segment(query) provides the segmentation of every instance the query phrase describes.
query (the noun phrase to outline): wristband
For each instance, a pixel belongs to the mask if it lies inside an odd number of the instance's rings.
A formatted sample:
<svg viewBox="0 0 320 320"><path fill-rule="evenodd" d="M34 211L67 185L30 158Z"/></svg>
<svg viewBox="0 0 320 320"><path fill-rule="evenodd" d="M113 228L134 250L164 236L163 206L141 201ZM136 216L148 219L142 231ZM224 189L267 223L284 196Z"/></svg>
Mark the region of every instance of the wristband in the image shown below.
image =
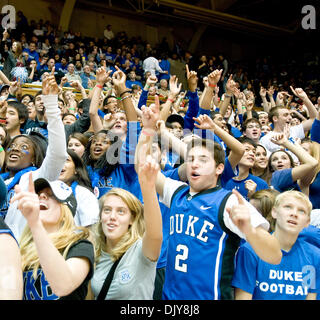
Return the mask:
<svg viewBox="0 0 320 320"><path fill-rule="evenodd" d="M225 94L223 95L226 97L231 98L232 96L233 95Z"/></svg>
<svg viewBox="0 0 320 320"><path fill-rule="evenodd" d="M167 100L173 103L175 102L173 99L167 98Z"/></svg>
<svg viewBox="0 0 320 320"><path fill-rule="evenodd" d="M70 107L69 110L75 110L75 108L74 107Z"/></svg>
<svg viewBox="0 0 320 320"><path fill-rule="evenodd" d="M209 87L213 87L212 88L216 87L216 84L209 84Z"/></svg>
<svg viewBox="0 0 320 320"><path fill-rule="evenodd" d="M154 136L154 133L149 133L145 130L142 130L142 133L147 136L151 136L149 137Z"/></svg>
<svg viewBox="0 0 320 320"><path fill-rule="evenodd" d="M126 93L131 93L131 90L126 90L119 95L121 98L123 94L124 95Z"/></svg>
<svg viewBox="0 0 320 320"><path fill-rule="evenodd" d="M126 95L123 99L122 97L120 101L122 101L128 98L131 98L133 96L131 94L127 96Z"/></svg>
<svg viewBox="0 0 320 320"><path fill-rule="evenodd" d="M1 145L0 147L0 154L3 150L4 152L4 149Z"/></svg>
<svg viewBox="0 0 320 320"><path fill-rule="evenodd" d="M96 84L96 88L97 87L101 89L103 89L103 86L98 84Z"/></svg>

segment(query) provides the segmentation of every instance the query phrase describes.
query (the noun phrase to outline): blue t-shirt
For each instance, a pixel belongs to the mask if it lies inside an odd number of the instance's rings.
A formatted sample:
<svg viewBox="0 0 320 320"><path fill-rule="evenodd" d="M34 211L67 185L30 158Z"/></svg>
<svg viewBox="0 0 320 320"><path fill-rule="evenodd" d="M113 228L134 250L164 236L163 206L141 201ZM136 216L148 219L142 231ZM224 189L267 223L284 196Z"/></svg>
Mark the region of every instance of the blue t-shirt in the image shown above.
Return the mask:
<svg viewBox="0 0 320 320"><path fill-rule="evenodd" d="M287 168L289 169L276 170L278 171L273 172L271 179L270 185L275 189L280 192L283 192L289 190L294 190L301 191L299 186L298 186L297 182L293 181L292 176L292 168Z"/></svg>
<svg viewBox="0 0 320 320"><path fill-rule="evenodd" d="M228 181L225 186L226 189L231 190L235 189L247 200L249 200L248 195L248 191L245 187L245 181L249 180L253 180L257 185L256 187L256 191L269 188L268 184L262 179L251 174L249 174L247 178L238 181L233 178Z"/></svg>
<svg viewBox="0 0 320 320"><path fill-rule="evenodd" d="M111 173L111 174L107 176L103 174L105 168L93 170L90 166L87 167L94 191L94 192L98 199L114 187L125 189L133 194L142 202L142 196L137 174L135 170L134 164L135 150L141 129L140 124L136 122L128 122L127 127L127 134L125 142L121 144L120 152L119 163ZM109 149L108 151L112 152L115 150ZM113 149L113 146L109 147ZM114 147L117 148L116 144Z"/></svg>
<svg viewBox="0 0 320 320"><path fill-rule="evenodd" d="M283 256L280 264L274 265L265 262L259 258L253 250L249 243L241 245L235 257L235 271L232 282L232 286L252 294L252 300L305 300L308 293L319 292L320 284L320 279L319 274L320 268L320 249L298 238L289 252L282 251Z"/></svg>
<svg viewBox="0 0 320 320"><path fill-rule="evenodd" d="M314 181L310 184L309 189L309 198L312 204L314 210L315 209L320 209L320 173L319 171Z"/></svg>

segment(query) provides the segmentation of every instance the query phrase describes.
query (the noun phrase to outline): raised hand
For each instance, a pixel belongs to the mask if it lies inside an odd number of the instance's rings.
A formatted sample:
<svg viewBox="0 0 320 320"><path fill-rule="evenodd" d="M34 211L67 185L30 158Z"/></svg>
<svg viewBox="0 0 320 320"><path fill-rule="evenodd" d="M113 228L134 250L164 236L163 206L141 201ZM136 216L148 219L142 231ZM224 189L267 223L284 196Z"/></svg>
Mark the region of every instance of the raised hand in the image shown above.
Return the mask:
<svg viewBox="0 0 320 320"><path fill-rule="evenodd" d="M186 73L188 85L189 90L193 92L195 91L197 87L198 81L197 73L194 71L190 71L187 63L186 66Z"/></svg>
<svg viewBox="0 0 320 320"><path fill-rule="evenodd" d="M116 89L119 90L121 89L122 91L125 87L126 89L125 81L126 83L126 77L125 73L116 66L115 67L117 71L115 72L114 73L112 77L113 83Z"/></svg>
<svg viewBox="0 0 320 320"><path fill-rule="evenodd" d="M59 88L56 82L55 75L54 77L55 67L53 67L51 72L49 76L42 80L42 94L45 95L58 95L59 91Z"/></svg>
<svg viewBox="0 0 320 320"><path fill-rule="evenodd" d="M238 204L231 207L233 208L225 208L228 213L233 223L237 226L240 231L246 235L249 231L252 231L250 212L249 208L246 204L245 200L242 196L237 190L233 189L232 192L237 198Z"/></svg>
<svg viewBox="0 0 320 320"><path fill-rule="evenodd" d="M10 201L10 203L15 203L13 202L18 201L18 205L17 207L21 212L28 222L29 226L31 226L38 222L39 218L40 208L40 203L38 195L35 193L34 184L32 177L32 173L29 173L28 191L22 191L20 186L18 185L15 186L15 194Z"/></svg>
<svg viewBox="0 0 320 320"><path fill-rule="evenodd" d="M110 75L112 71L111 70L107 72L105 67L101 67L96 70L96 80L97 84L104 86L104 84L110 81Z"/></svg>
<svg viewBox="0 0 320 320"><path fill-rule="evenodd" d="M263 87L261 87L259 93L262 98L265 98L267 93L267 90Z"/></svg>
<svg viewBox="0 0 320 320"><path fill-rule="evenodd" d="M278 145L282 146L288 141L290 134L290 125L288 124L286 124L284 128L283 132L279 133L274 132L272 135L271 139L271 143L272 142Z"/></svg>
<svg viewBox="0 0 320 320"><path fill-rule="evenodd" d="M159 120L160 116L160 105L159 98L156 94L155 99L155 103L151 104L149 107L143 106L141 108L142 114L141 121L142 119L143 128L146 129L155 130L156 128L157 121Z"/></svg>
<svg viewBox="0 0 320 320"><path fill-rule="evenodd" d="M209 86L216 86L219 81L221 77L222 72L223 70L221 69L219 70L215 70L208 75L208 80Z"/></svg>
<svg viewBox="0 0 320 320"><path fill-rule="evenodd" d="M294 89L291 85L290 88L295 95L301 99L304 100L308 99L308 97L304 90L302 88L298 88Z"/></svg>
<svg viewBox="0 0 320 320"><path fill-rule="evenodd" d="M6 116L7 108L8 104L6 100L2 101L0 101L0 116L1 118L5 118Z"/></svg>
<svg viewBox="0 0 320 320"><path fill-rule="evenodd" d="M182 83L181 82L178 86L178 78L174 75L170 77L169 84L170 94L175 97L180 93L182 87Z"/></svg>
<svg viewBox="0 0 320 320"><path fill-rule="evenodd" d="M113 126L115 124L116 120L113 113L109 113L105 115L103 121L103 128L107 130L110 130Z"/></svg>
<svg viewBox="0 0 320 320"><path fill-rule="evenodd" d="M231 95L232 93L233 95L234 88L236 85L235 80L234 82L233 78L232 74L231 74L228 79L228 80L226 84L226 93Z"/></svg>
<svg viewBox="0 0 320 320"><path fill-rule="evenodd" d="M195 122L194 124L197 128L205 130L211 130L215 128L215 125L213 121L209 116L205 114L206 115L201 115L197 118L193 118L193 119Z"/></svg>
<svg viewBox="0 0 320 320"><path fill-rule="evenodd" d="M138 156L139 160L138 173L138 177L140 185L154 187L156 182L158 171L160 170L160 166L159 165L154 158L153 159L151 155L144 156L147 154L147 150L142 150L147 148L147 145L143 145L141 148L140 153L139 151L140 156Z"/></svg>
<svg viewBox="0 0 320 320"><path fill-rule="evenodd" d="M157 77L155 76L150 75L147 79L146 82L147 85L150 86L154 86L158 81Z"/></svg>

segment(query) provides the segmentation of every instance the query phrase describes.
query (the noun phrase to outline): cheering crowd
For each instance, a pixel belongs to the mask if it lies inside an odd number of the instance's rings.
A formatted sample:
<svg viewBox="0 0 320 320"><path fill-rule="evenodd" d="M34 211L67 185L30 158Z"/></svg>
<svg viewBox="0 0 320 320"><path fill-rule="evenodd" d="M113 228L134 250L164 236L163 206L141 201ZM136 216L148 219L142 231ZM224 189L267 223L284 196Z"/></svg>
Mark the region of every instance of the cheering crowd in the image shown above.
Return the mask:
<svg viewBox="0 0 320 320"><path fill-rule="evenodd" d="M232 63L225 54L194 56L178 42L171 48L165 38L154 47L139 37L129 38L125 31L114 33L111 25L106 26L101 40L84 37L78 32L60 32L49 21L29 22L20 11L16 30L3 30L0 45L0 165L0 299L34 300L85 300L207 300L218 299L273 300L318 299L320 284L320 196L320 103L318 73L317 61L295 58L284 64L269 57L258 58L253 62Z"/></svg>

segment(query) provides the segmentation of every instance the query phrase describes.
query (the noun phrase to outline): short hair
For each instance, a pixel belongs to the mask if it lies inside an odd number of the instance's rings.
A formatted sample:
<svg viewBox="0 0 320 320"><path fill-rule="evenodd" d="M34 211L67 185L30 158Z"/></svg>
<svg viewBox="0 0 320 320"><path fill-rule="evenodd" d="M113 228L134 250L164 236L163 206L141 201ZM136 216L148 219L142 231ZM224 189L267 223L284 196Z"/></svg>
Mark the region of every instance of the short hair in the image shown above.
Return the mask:
<svg viewBox="0 0 320 320"><path fill-rule="evenodd" d="M280 109L284 109L289 110L284 106L278 106L271 108L269 111L269 120L272 124L273 122L273 117L276 116L278 117L279 115L279 111Z"/></svg>
<svg viewBox="0 0 320 320"><path fill-rule="evenodd" d="M300 201L304 202L305 206L306 205L308 212L309 216L311 214L312 208L312 204L308 196L307 196L301 192L296 190L291 190L280 193L277 197L276 197L274 205L274 208L278 208L284 199L285 199L291 196L292 197Z"/></svg>
<svg viewBox="0 0 320 320"><path fill-rule="evenodd" d="M257 146L257 144L251 139L245 136L243 136L236 139L242 144L246 143L252 145L255 149Z"/></svg>
<svg viewBox="0 0 320 320"><path fill-rule="evenodd" d="M259 125L260 129L261 129L262 126L261 125L258 119L256 118L252 118L248 119L245 121L244 122L242 125L242 132L245 132L249 123L253 122Z"/></svg>
<svg viewBox="0 0 320 320"><path fill-rule="evenodd" d="M111 95L107 97L106 97L103 102L103 106L105 106L109 104L109 100L112 98L116 99L118 97Z"/></svg>
<svg viewBox="0 0 320 320"><path fill-rule="evenodd" d="M9 101L8 104L8 106L15 108L17 111L19 120L23 119L24 121L24 123L19 126L21 127L25 126L24 125L27 121L29 117L28 111L27 107L23 104L19 102L13 101Z"/></svg>
<svg viewBox="0 0 320 320"><path fill-rule="evenodd" d="M74 117L76 121L77 119L77 118L75 114L67 112L68 113L64 113L62 117L62 119L63 121L65 117L70 115Z"/></svg>
<svg viewBox="0 0 320 320"><path fill-rule="evenodd" d="M209 139L193 138L187 145L187 154L186 154L188 157L189 151L195 147L202 147L208 150L211 154L215 161L216 165L216 166L222 163L224 166L225 162L225 153L221 145Z"/></svg>

